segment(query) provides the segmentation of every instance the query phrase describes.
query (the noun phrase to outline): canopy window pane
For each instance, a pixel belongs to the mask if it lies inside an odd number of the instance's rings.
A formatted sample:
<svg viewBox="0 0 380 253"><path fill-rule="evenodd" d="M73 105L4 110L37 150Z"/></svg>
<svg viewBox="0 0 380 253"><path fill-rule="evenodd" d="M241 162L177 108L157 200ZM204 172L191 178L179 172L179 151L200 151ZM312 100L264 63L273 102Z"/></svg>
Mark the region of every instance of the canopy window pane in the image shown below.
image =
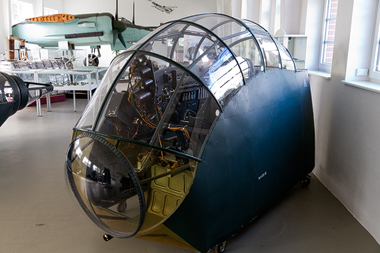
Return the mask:
<svg viewBox="0 0 380 253"><path fill-rule="evenodd" d="M282 65L282 69L295 70L295 65L291 56L287 49L280 43L276 42L277 45L280 53Z"/></svg>
<svg viewBox="0 0 380 253"><path fill-rule="evenodd" d="M101 123L97 131L102 133L127 139L149 143L164 113L177 84L177 78L180 79L183 72L179 69L175 67L169 67L168 63L159 59L141 54L137 54L130 62L125 71L112 91L106 105L101 118Z"/></svg>
<svg viewBox="0 0 380 253"><path fill-rule="evenodd" d="M265 57L266 63L266 68L269 69L277 68L281 68L281 66L278 49L277 48L273 40L269 35L259 34L255 34L255 36L261 48L263 49Z"/></svg>
<svg viewBox="0 0 380 253"><path fill-rule="evenodd" d="M264 66L262 57L258 47L255 41L250 35L246 33L242 36L234 37L226 41L229 46L234 54L235 54L237 59L239 63L245 79L248 79L253 76L263 71L264 71Z"/></svg>
<svg viewBox="0 0 380 253"><path fill-rule="evenodd" d="M238 64L235 58L225 46L223 43L217 43L206 49L204 53L197 59L201 59L195 63L190 70L197 75L210 90L222 106L226 105L229 100L244 83L242 75ZM241 60L242 64L243 60Z"/></svg>
<svg viewBox="0 0 380 253"><path fill-rule="evenodd" d="M215 100L206 88L191 77L185 77L184 84L180 86L171 106L167 109L167 113L161 128L158 134L155 138L154 145L185 153L192 156L200 157L204 145L210 132L213 123L220 113L219 108Z"/></svg>
<svg viewBox="0 0 380 253"><path fill-rule="evenodd" d="M98 87L93 97L83 113L81 118L77 124L77 128L88 129L92 129L95 123L96 115L98 115L101 108L102 104L106 97L110 88L115 81L118 75L122 70L127 63L131 55L130 53L126 54L122 54L115 58L112 62L105 75L102 80L102 83Z"/></svg>

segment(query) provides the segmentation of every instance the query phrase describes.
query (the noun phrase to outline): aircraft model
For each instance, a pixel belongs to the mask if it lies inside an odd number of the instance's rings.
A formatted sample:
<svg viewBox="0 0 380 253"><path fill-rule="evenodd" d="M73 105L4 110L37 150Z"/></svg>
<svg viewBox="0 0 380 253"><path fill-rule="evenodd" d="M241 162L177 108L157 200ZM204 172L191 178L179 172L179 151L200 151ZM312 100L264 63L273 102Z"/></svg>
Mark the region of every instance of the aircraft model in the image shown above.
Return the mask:
<svg viewBox="0 0 380 253"><path fill-rule="evenodd" d="M311 182L308 174L313 170L315 149L313 111L307 71L297 71L291 54L263 28L254 22L237 19L221 14L201 14L164 24L148 37L114 58L103 80L73 131L73 138L66 156L66 178L79 204L91 219L105 231L104 239L134 237L155 241L202 252L215 248L218 253L225 249L225 241L234 235L299 181L307 185Z"/></svg>
<svg viewBox="0 0 380 253"><path fill-rule="evenodd" d="M152 3L152 7L153 7L161 11L161 12L165 12L165 13L169 14L175 9L173 8L177 8L177 6L164 6L157 3L152 0L147 0Z"/></svg>
<svg viewBox="0 0 380 253"><path fill-rule="evenodd" d="M25 82L17 76L13 75L9 75L3 72L0 72L0 126L11 116L31 103L43 96L47 94L52 92L54 87L50 84L45 84L30 82Z"/></svg>
<svg viewBox="0 0 380 253"><path fill-rule="evenodd" d="M59 14L32 18L12 26L12 32L13 36L24 39L29 43L36 44L42 47L58 47L60 41L65 41L74 46L89 46L94 49L101 45L110 44L112 50L122 50L127 48L151 32L156 27L147 27L136 25L134 21L134 10L133 13L133 21L131 22L123 18L119 20L118 15L118 2L116 2L116 12L115 17L109 13L83 14L79 15Z"/></svg>

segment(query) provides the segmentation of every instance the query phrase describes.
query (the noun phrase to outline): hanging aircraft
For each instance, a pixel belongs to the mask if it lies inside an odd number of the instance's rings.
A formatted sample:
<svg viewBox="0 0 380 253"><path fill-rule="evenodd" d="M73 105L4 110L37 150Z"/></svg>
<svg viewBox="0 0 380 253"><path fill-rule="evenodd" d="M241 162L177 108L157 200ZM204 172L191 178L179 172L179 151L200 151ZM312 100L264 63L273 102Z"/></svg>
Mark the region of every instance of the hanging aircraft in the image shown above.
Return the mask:
<svg viewBox="0 0 380 253"><path fill-rule="evenodd" d="M12 26L12 35L25 40L29 43L36 44L42 47L58 47L59 43L63 41L75 46L89 46L95 50L101 45L111 44L111 50L121 50L126 49L139 40L144 37L157 27L136 26L134 19L134 10L132 23L124 18L118 19L118 2L116 2L116 12L115 16L109 13L101 13L74 15L66 14L60 14L37 17L25 20L25 21Z"/></svg>
<svg viewBox="0 0 380 253"><path fill-rule="evenodd" d="M9 75L3 72L0 72L0 126L11 116L28 105L45 95L52 92L54 87L50 84L46 84L30 82L25 82L17 76L13 75Z"/></svg>
<svg viewBox="0 0 380 253"><path fill-rule="evenodd" d="M152 7L153 7L161 11L161 12L165 12L165 13L169 14L175 9L173 8L177 8L177 6L164 6L157 3L152 0L147 0L152 3Z"/></svg>
<svg viewBox="0 0 380 253"><path fill-rule="evenodd" d="M299 181L306 185L310 183L309 173L313 170L315 146L313 113L309 80L307 70L298 71L289 51L260 26L252 21L236 19L222 14L201 14L164 24L153 33L113 59L106 74L88 106L73 130L73 138L67 152L65 171L71 190L86 214L105 232L104 239L136 237L207 253L213 247L218 253L225 250L225 242L272 204Z"/></svg>

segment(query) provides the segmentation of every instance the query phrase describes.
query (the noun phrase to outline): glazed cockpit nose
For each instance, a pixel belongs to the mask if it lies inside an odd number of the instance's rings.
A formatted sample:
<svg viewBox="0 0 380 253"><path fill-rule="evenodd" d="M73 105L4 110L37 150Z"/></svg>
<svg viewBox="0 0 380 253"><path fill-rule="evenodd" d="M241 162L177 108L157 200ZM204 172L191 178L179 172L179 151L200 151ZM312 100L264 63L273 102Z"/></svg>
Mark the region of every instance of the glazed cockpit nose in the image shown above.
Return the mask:
<svg viewBox="0 0 380 253"><path fill-rule="evenodd" d="M82 135L75 139L70 145L66 160L67 172L68 179L75 196L88 215L101 227L108 232L118 237L129 237L137 233L141 226L144 216L144 204L143 196L139 182L133 170L128 162L118 150L104 139L94 135Z"/></svg>

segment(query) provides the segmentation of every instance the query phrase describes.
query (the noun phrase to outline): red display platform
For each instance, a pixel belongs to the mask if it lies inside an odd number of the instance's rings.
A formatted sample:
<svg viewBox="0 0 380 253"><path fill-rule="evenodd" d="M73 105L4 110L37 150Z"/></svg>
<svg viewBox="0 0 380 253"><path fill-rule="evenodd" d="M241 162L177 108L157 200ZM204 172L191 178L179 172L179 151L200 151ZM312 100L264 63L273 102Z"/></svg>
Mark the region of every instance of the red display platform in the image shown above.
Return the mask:
<svg viewBox="0 0 380 253"><path fill-rule="evenodd" d="M66 98L65 94L57 94L59 95L54 95L50 96L51 103L65 101L66 99ZM41 104L46 104L46 97L42 97L40 100L41 100ZM27 106L35 106L36 104L36 102L34 102Z"/></svg>

